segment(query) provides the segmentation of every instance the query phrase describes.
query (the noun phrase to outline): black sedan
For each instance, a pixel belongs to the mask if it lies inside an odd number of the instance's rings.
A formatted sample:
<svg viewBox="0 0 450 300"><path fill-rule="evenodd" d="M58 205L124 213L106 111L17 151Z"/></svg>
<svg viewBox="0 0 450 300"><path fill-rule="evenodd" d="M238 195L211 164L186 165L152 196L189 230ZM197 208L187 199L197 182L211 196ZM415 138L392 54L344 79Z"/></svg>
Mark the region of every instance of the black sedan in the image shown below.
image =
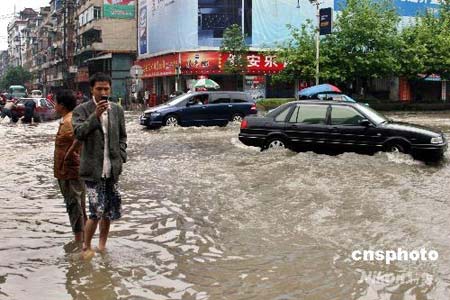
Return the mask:
<svg viewBox="0 0 450 300"><path fill-rule="evenodd" d="M408 153L416 158L429 161L438 160L442 157L447 148L447 141L444 134L424 127L406 123L395 122L385 117L367 106L356 103L329 101L312 101L296 101L285 104L268 113L265 117L247 117L242 121L239 140L246 145L259 147L263 150L270 148L287 148L298 151L312 151L328 153L354 152L361 153L374 153L378 151L384 151Z"/></svg>

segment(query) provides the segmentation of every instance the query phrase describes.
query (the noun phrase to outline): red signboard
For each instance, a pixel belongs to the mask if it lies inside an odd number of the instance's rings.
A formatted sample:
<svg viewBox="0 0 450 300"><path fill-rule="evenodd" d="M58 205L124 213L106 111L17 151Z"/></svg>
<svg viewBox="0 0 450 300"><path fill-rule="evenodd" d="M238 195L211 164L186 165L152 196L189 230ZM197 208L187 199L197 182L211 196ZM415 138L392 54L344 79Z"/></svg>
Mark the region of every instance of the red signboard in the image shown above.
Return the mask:
<svg viewBox="0 0 450 300"><path fill-rule="evenodd" d="M137 64L143 67L144 71L143 76L145 78L163 76L171 76L176 75L176 67L180 62L181 74L186 75L194 75L223 74L224 63L230 58L230 54L213 51L200 51L198 52L186 52L179 54L169 54L138 61ZM246 74L265 75L278 73L284 69L284 63L277 61L275 55L263 54L251 52L247 56L247 67Z"/></svg>
<svg viewBox="0 0 450 300"><path fill-rule="evenodd" d="M181 53L181 73L185 75L206 74L218 74L222 72L222 66L221 57L219 52L208 51L206 52L189 52Z"/></svg>
<svg viewBox="0 0 450 300"><path fill-rule="evenodd" d="M276 55L262 54L254 52L250 52L247 56L247 69L246 74L271 74L278 73L284 69L284 63L280 62L276 60ZM222 60L225 62L230 58L231 54L222 54Z"/></svg>
<svg viewBox="0 0 450 300"><path fill-rule="evenodd" d="M178 63L178 54L169 54L164 56L153 57L148 59L137 61L137 64L143 68L143 73L142 77L144 78L164 76L169 76L176 75L176 67Z"/></svg>

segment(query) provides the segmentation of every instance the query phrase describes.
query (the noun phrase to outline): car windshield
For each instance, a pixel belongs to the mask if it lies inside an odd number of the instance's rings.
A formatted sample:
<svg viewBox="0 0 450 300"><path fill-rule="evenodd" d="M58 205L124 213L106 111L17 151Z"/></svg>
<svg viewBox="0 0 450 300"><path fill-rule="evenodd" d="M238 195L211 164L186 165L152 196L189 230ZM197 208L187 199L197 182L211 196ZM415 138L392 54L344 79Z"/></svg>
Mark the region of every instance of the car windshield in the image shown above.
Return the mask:
<svg viewBox="0 0 450 300"><path fill-rule="evenodd" d="M377 124L377 125L386 122L390 122L388 121L390 120L380 113L374 110L367 106L358 104L358 109L366 115L370 119Z"/></svg>
<svg viewBox="0 0 450 300"><path fill-rule="evenodd" d="M188 98L191 94L183 94L178 96L174 98L173 98L169 101L164 104L171 106L175 106L177 105Z"/></svg>
<svg viewBox="0 0 450 300"><path fill-rule="evenodd" d="M21 87L12 87L11 89L10 87L11 93L25 93L26 89L25 91L25 88Z"/></svg>

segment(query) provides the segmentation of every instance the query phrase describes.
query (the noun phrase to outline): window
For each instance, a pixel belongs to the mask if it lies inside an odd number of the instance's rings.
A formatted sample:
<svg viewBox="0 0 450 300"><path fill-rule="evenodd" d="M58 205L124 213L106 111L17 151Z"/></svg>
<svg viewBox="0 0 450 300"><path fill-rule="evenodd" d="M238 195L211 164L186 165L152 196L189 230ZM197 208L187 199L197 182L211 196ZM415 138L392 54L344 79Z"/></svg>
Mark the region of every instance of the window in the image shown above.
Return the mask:
<svg viewBox="0 0 450 300"><path fill-rule="evenodd" d="M94 7L94 19L100 19L101 17L101 8L99 7Z"/></svg>
<svg viewBox="0 0 450 300"><path fill-rule="evenodd" d="M328 106L326 105L300 105L298 108L297 118L296 119L297 123L312 124L326 124L326 118Z"/></svg>
<svg viewBox="0 0 450 300"><path fill-rule="evenodd" d="M217 95L213 95L211 100L210 103L211 104L229 103L230 103L230 97L226 94L215 94Z"/></svg>
<svg viewBox="0 0 450 300"><path fill-rule="evenodd" d="M286 118L289 113L291 109L291 108L289 105L287 108L282 111L275 117L275 121L280 122L285 122L286 120Z"/></svg>
<svg viewBox="0 0 450 300"><path fill-rule="evenodd" d="M359 125L360 121L365 118L358 112L354 109L350 107L338 106L333 106L332 111L331 120L331 124L334 125L351 125L349 126Z"/></svg>
<svg viewBox="0 0 450 300"><path fill-rule="evenodd" d="M299 110L300 110L300 106L298 105L297 105L292 114L290 118L289 122L294 123L298 122L297 121Z"/></svg>
<svg viewBox="0 0 450 300"><path fill-rule="evenodd" d="M247 94L237 93L231 93L232 103L244 103L249 102L245 99L247 99Z"/></svg>

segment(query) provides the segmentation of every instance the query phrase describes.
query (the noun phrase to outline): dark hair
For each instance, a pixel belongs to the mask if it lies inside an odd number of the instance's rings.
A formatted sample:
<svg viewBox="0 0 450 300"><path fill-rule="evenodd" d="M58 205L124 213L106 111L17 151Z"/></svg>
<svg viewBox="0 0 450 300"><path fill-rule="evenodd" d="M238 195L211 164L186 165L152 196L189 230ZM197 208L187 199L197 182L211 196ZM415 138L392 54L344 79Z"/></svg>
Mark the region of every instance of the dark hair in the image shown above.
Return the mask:
<svg viewBox="0 0 450 300"><path fill-rule="evenodd" d="M89 78L90 86L90 87L94 87L96 82L109 82L110 86L112 85L112 81L110 76L101 72L97 72L99 73L96 73Z"/></svg>
<svg viewBox="0 0 450 300"><path fill-rule="evenodd" d="M59 104L64 106L68 111L72 111L76 106L77 104L75 96L73 92L74 91L69 90L65 89L67 90L62 90L57 93L56 98L56 102Z"/></svg>

